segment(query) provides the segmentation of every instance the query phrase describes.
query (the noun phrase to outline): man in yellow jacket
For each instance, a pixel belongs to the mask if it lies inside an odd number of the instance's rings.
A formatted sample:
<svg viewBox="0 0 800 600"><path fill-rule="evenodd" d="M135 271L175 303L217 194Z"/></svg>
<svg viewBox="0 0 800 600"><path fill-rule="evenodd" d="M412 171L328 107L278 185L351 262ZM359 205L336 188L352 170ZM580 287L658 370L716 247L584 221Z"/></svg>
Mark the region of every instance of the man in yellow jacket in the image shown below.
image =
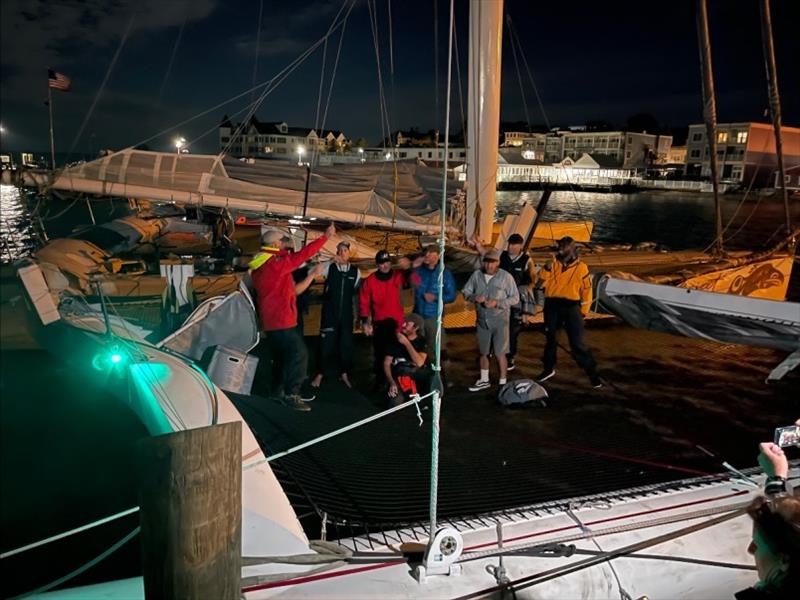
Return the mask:
<svg viewBox="0 0 800 600"><path fill-rule="evenodd" d="M554 260L548 262L542 269L539 275L539 285L543 287L545 292L544 319L546 339L543 361L543 371L536 380L542 382L556 375L557 339L558 332L563 325L567 333L572 354L577 363L588 375L594 388L602 388L602 382L597 373L597 366L591 352L585 343L585 336L583 321L590 308L592 300L591 276L586 265L578 257L577 245L571 237L564 237L557 242L557 253Z"/></svg>

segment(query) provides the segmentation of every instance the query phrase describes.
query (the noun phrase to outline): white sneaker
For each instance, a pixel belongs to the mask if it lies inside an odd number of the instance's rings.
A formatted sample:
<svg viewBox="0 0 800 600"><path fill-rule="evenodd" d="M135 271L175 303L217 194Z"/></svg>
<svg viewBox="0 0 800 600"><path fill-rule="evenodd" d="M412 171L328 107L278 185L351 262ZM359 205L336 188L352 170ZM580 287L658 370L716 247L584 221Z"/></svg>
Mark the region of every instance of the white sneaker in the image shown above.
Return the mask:
<svg viewBox="0 0 800 600"><path fill-rule="evenodd" d="M484 380L478 379L473 385L468 388L469 391L474 392L486 389L492 386L489 380Z"/></svg>

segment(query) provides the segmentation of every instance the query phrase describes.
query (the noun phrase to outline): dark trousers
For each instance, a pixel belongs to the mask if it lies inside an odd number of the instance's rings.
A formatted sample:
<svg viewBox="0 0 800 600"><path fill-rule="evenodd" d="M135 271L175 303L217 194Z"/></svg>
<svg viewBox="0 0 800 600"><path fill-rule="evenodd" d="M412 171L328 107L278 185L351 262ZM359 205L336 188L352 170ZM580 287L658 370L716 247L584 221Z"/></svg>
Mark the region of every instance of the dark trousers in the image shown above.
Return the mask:
<svg viewBox="0 0 800 600"><path fill-rule="evenodd" d="M376 382L384 382L386 378L384 373L383 366L384 358L388 355L388 351L397 340L396 334L398 329L398 324L395 319L391 318L373 322L374 372L376 376Z"/></svg>
<svg viewBox="0 0 800 600"><path fill-rule="evenodd" d="M265 332L263 341L266 345L273 362L280 362L281 366L283 391L286 396L299 394L302 384L307 375L307 369L308 355L304 340L297 328L292 328Z"/></svg>
<svg viewBox="0 0 800 600"><path fill-rule="evenodd" d="M509 351L507 355L508 358L513 360L517 353L518 343L518 338L523 328L522 316L523 316L521 311L515 311L512 307L509 324Z"/></svg>
<svg viewBox="0 0 800 600"><path fill-rule="evenodd" d="M343 325L322 328L320 332L320 361L316 371L326 376L337 375L350 372L352 366L353 344L353 331L351 322L347 322Z"/></svg>
<svg viewBox="0 0 800 600"><path fill-rule="evenodd" d="M585 343L585 336L581 311L579 302L555 298L547 298L544 304L544 320L546 339L543 361L544 370L548 371L555 368L556 362L558 341L557 340L558 332L562 327L566 330L570 345L571 352L577 364L591 377L596 375L597 366L591 352Z"/></svg>

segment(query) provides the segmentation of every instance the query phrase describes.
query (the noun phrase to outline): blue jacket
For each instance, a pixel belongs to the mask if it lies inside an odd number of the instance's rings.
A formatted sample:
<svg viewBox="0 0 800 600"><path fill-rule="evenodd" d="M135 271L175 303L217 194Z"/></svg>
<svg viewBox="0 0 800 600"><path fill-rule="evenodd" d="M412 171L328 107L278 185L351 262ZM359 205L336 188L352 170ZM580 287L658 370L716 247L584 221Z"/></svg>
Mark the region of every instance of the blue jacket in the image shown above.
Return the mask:
<svg viewBox="0 0 800 600"><path fill-rule="evenodd" d="M431 293L438 297L438 277L439 267L430 270L426 265L422 265L414 270L411 281L415 286L415 300L413 312L421 316L426 319L436 317L438 307L436 298L431 302L426 301L424 297L425 293ZM443 282L443 304L448 304L454 302L456 298L456 290L455 281L449 269L445 268Z"/></svg>

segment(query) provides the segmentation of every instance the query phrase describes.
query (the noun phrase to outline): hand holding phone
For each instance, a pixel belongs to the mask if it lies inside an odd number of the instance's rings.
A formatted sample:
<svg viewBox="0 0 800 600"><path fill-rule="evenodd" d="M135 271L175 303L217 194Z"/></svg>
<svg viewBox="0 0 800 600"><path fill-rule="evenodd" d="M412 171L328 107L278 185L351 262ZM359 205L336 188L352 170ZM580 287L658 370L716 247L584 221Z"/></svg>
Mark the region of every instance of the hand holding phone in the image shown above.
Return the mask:
<svg viewBox="0 0 800 600"><path fill-rule="evenodd" d="M774 443L780 447L783 448L791 446L796 446L800 447L800 426L796 424L788 426L776 428L774 436Z"/></svg>

